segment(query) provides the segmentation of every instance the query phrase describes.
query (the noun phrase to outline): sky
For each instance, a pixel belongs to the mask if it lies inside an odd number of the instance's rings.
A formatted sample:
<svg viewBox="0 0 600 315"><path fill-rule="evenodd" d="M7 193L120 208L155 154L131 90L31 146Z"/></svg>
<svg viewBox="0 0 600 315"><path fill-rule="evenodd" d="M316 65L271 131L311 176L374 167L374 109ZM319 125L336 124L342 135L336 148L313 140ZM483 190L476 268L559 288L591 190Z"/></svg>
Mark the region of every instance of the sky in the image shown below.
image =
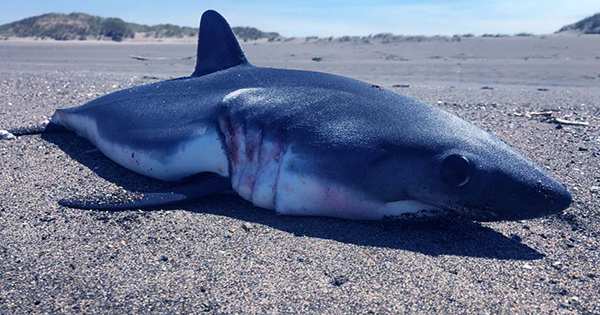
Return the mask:
<svg viewBox="0 0 600 315"><path fill-rule="evenodd" d="M600 12L600 0L395 0L332 0L328 1L310 0L285 1L277 0L174 0L168 1L144 0L1 0L0 5L0 25L27 17L50 12L68 13L73 12L83 12L106 17L119 17L127 21L146 24L170 23L187 26L197 26L202 12L208 9L215 9L227 18L231 26L253 26L265 31L276 31L285 36L322 36L365 35L385 32L415 35L436 35L499 33L512 34L522 32L541 34L551 33L563 26Z"/></svg>

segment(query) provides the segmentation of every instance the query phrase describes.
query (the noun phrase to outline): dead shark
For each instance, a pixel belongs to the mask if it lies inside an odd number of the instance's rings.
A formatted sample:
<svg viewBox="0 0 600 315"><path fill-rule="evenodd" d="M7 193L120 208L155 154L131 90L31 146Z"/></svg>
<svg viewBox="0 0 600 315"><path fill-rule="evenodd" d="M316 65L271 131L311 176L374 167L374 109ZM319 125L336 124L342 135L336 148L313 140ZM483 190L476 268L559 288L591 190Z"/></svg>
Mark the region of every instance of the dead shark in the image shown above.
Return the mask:
<svg viewBox="0 0 600 315"><path fill-rule="evenodd" d="M481 220L508 220L533 218L559 212L570 205L572 198L565 186L495 136L443 110L364 82L326 73L257 67L249 63L226 20L215 11L206 11L201 18L197 51L197 65L191 76L121 90L98 98L78 107L56 110L45 132L65 128L92 142L104 155L129 170L156 179L176 182L172 190L162 193L149 193L140 199L119 201L63 200L62 205L92 209L121 209L158 207L232 189L244 199L259 207L270 209L285 215L304 215L371 220L410 215L436 215L454 211ZM201 173L216 174L198 181L185 180Z"/></svg>

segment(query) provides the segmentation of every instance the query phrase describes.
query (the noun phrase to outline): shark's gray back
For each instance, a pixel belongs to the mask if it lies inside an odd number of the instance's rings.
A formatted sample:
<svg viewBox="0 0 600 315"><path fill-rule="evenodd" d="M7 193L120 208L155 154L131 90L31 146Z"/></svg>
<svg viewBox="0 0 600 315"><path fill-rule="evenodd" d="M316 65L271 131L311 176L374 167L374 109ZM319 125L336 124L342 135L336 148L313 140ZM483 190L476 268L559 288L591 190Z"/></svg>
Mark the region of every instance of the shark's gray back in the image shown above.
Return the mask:
<svg viewBox="0 0 600 315"><path fill-rule="evenodd" d="M160 82L123 90L101 97L81 106L64 110L65 113L88 116L96 120L101 135L117 143L125 141L138 147L165 145L176 145L178 141L191 135L198 127L217 123L217 115L227 115L256 124L263 124L274 132L279 132L290 140L328 149L338 147L368 148L401 142L408 146L420 145L425 134L430 141L447 142L455 137L445 137L446 127L462 127L454 130L469 133L479 130L447 113L409 98L382 89L377 86L344 77L315 72L239 66L201 77L190 77ZM233 102L223 102L227 95L243 89L254 89L251 93L238 98ZM439 134L431 138L432 132Z"/></svg>

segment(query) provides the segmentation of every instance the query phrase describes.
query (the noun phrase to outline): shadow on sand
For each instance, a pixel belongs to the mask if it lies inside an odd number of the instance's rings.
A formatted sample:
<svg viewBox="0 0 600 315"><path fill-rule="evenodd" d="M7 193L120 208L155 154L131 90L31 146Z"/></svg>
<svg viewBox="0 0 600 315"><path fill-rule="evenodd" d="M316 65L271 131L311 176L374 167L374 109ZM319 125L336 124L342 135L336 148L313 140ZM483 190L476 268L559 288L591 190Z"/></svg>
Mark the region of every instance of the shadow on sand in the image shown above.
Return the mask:
<svg viewBox="0 0 600 315"><path fill-rule="evenodd" d="M544 258L543 254L520 242L518 237L511 238L478 223L454 218L423 222L409 222L391 221L375 222L353 221L316 217L301 217L279 216L270 211L257 208L233 195L219 195L206 198L196 203L175 207L187 211L219 215L268 226L300 236L325 239L361 246L369 246L412 251L432 256L447 255L517 260L532 260ZM87 141L68 132L58 134L44 134L42 138L56 145L71 157L92 170L99 176L128 190L140 192L159 191L170 184L143 177L121 167L106 158Z"/></svg>

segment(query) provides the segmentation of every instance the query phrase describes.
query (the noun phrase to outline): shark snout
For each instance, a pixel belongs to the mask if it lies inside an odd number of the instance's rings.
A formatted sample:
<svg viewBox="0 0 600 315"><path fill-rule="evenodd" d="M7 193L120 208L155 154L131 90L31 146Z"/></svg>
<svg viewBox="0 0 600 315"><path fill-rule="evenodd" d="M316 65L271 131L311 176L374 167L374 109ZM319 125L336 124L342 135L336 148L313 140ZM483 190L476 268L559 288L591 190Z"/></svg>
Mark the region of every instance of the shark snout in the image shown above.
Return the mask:
<svg viewBox="0 0 600 315"><path fill-rule="evenodd" d="M535 197L534 203L531 208L531 210L538 213L541 215L546 215L558 213L569 207L572 201L572 196L565 186L561 183L551 178L547 178L544 182L539 180L536 184L534 193Z"/></svg>
<svg viewBox="0 0 600 315"><path fill-rule="evenodd" d="M562 183L541 171L536 170L535 172L508 179L504 182L505 185L500 184L495 187L502 197L499 200L498 211L496 211L497 218L501 220L518 220L536 218L559 213L570 206L572 199L572 195Z"/></svg>

